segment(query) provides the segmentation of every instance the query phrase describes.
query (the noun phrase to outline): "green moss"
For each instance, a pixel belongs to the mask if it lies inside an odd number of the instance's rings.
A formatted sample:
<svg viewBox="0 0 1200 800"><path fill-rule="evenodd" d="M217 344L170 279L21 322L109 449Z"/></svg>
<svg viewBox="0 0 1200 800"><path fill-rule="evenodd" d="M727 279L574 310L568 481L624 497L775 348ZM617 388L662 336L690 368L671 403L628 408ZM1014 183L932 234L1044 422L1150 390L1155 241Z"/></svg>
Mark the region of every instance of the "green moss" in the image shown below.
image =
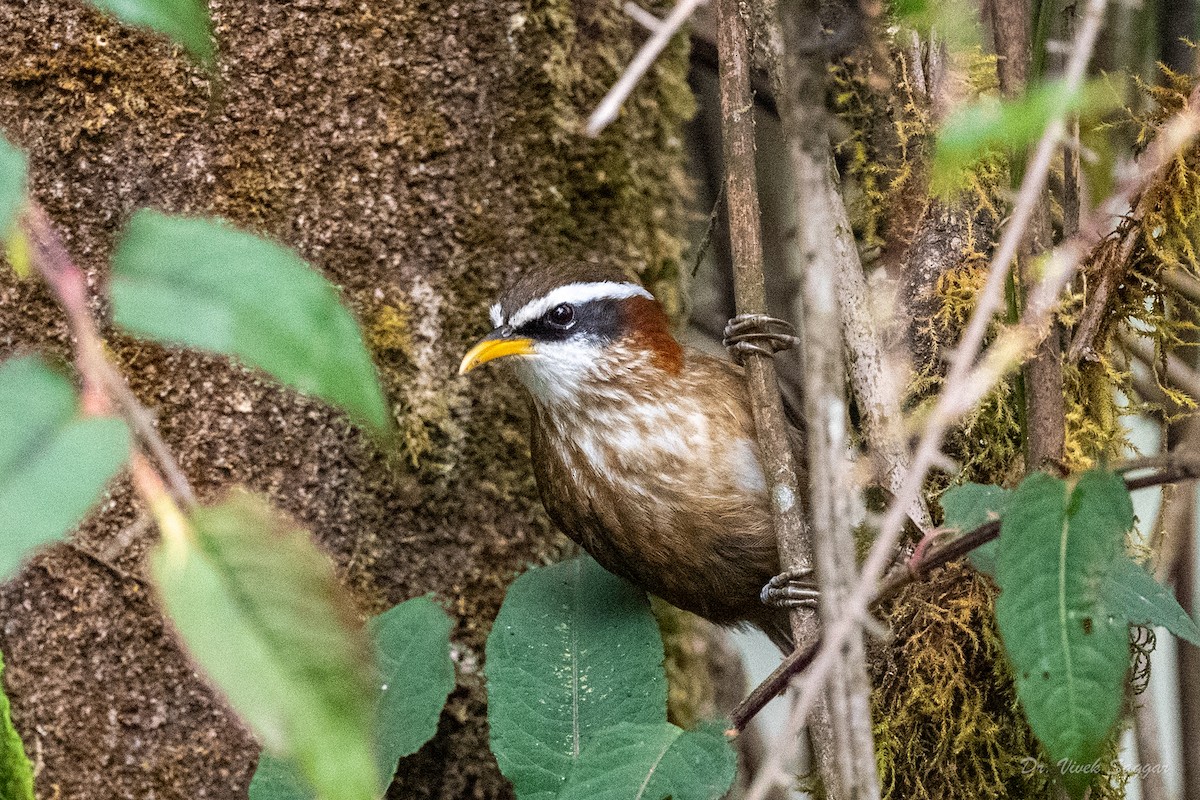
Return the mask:
<svg viewBox="0 0 1200 800"><path fill-rule="evenodd" d="M677 291L684 243L678 232L686 201L680 125L694 113L694 100L686 81L689 44L686 35L676 36L624 105L620 117L594 140L580 135L587 117L633 56L635 47L627 38L613 33L632 24L626 16L603 4L575 8L561 1L545 3L521 18L513 36L546 55L537 73L528 76L529 108L542 108L543 150L530 152L545 179L532 194L533 224L551 240L557 239L562 256L578 258L590 250L611 261L614 241L619 241L619 263L642 279L664 300L669 313L676 316L682 308ZM594 51L586 63L576 55L583 36Z"/></svg>

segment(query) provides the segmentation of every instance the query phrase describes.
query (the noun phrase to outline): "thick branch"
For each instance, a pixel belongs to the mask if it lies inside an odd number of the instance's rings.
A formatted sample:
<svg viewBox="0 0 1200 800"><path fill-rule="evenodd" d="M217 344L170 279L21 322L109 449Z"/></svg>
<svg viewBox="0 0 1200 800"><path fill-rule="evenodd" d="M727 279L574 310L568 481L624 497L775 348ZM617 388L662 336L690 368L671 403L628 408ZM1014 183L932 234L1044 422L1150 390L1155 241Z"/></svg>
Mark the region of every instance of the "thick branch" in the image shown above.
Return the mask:
<svg viewBox="0 0 1200 800"><path fill-rule="evenodd" d="M749 34L737 0L717 0L720 93L726 194L736 304L739 314L763 313L767 311L763 270L760 218L756 180L753 98L750 85ZM812 547L805 528L795 460L780 397L774 363L768 356L751 353L745 365L758 441L772 501L773 520L781 568L795 572L813 568ZM812 732L819 769L828 786L837 782L834 759L840 751L836 736L830 725L832 718L819 700ZM790 613L793 638L797 645L817 639L817 618L809 609L797 608ZM776 763L771 769L761 771L746 796L761 795L783 772Z"/></svg>
<svg viewBox="0 0 1200 800"><path fill-rule="evenodd" d="M760 217L756 181L753 106L749 80L748 30L739 12L739 0L720 0L718 7L718 35L723 141L726 178L725 182L737 309L740 314L765 313L767 309L763 274ZM812 552L804 524L796 465L778 391L774 364L768 356L750 353L746 365L753 415L770 491L781 566L796 570L812 568ZM812 638L815 622L809 612L798 608L793 614L792 625L797 642Z"/></svg>
<svg viewBox="0 0 1200 800"><path fill-rule="evenodd" d="M804 352L804 405L810 478L811 521L821 594L820 609L823 624L836 618L853 584L855 567L850 501L855 493L849 471L848 417L843 360L846 351L841 334L845 317L839 312L840 271L861 273L851 229L833 183L824 102L824 60L806 56L801 26L818 16L817 4L804 2L779 5L783 48L782 68L777 71L782 90L777 101L784 127L788 157L792 171L796 240L803 287L801 321ZM830 797L879 797L870 706L870 686L861 636L847 643L825 693L837 759L837 780L825 784ZM773 771L764 770L746 795L752 798L762 792ZM866 348L874 343L869 331L857 330L856 345ZM829 246L830 237L841 243L837 254ZM882 369L876 349L874 367ZM858 310L865 311L865 290Z"/></svg>

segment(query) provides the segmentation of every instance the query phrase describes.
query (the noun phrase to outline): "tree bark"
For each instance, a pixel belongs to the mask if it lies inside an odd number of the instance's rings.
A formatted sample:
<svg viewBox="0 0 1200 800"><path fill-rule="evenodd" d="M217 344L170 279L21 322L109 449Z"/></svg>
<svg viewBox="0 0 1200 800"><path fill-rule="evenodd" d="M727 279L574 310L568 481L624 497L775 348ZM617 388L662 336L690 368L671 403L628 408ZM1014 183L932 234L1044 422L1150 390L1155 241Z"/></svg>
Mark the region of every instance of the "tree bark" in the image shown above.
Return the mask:
<svg viewBox="0 0 1200 800"><path fill-rule="evenodd" d="M364 2L213 2L221 78L216 83L158 38L120 27L81 5L0 0L0 128L31 153L31 188L99 290L116 233L135 208L149 206L176 213L215 214L292 246L338 285L363 324L402 435L386 448L362 436L339 413L218 358L154 346L109 332L109 342L141 400L150 407L203 503L239 483L268 494L275 506L307 526L330 553L365 614L432 591L459 620L453 636L459 679L434 740L402 764L392 797L507 797L511 793L488 751L481 664L484 640L509 581L529 563L552 556L562 546L538 504L528 461L524 412L513 387L484 373L466 381L452 376L464 347L488 327L486 305L512 276L566 259L611 262L639 274L674 303L683 196L680 125L693 106L685 81L686 44L678 38L631 98L621 119L596 142L580 136L581 122L620 72L644 34L611 3L468 0L447 4ZM244 797L258 750L247 731L191 670L150 597L141 560L155 537L123 478L70 544L45 551L0 590L0 639L15 722L39 762L38 796L71 798ZM0 268L0 358L28 350L68 353L64 323L45 289Z"/></svg>

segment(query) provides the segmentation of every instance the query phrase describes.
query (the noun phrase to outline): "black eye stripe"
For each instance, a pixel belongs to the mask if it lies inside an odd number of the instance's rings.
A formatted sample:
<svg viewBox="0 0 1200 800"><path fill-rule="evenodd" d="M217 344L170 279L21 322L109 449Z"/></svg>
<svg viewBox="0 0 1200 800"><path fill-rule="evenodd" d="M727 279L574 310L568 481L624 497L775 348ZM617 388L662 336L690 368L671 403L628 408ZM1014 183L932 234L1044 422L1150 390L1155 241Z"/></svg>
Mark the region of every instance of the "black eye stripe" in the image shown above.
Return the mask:
<svg viewBox="0 0 1200 800"><path fill-rule="evenodd" d="M623 326L623 314L618 300L602 299L590 301L576 305L564 303L554 307L538 318L521 324L515 332L538 341L563 341L575 337L584 337L602 344L620 338ZM556 312L562 316L555 319Z"/></svg>

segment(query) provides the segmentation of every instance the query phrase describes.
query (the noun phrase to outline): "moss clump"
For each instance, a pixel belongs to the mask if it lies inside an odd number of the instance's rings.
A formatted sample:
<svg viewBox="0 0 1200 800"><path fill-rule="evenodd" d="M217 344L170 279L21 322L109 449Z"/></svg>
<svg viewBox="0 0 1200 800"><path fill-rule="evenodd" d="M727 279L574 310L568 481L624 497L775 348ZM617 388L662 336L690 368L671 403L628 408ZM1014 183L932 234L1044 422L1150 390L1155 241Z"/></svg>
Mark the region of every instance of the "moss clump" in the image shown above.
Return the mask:
<svg viewBox="0 0 1200 800"><path fill-rule="evenodd" d="M895 635L889 643L876 649L872 667L878 688L873 697L873 716L884 797L911 800L984 800L1006 798L1059 798L1059 790L1048 769L1038 768L1049 763L1035 738L1022 719L992 611L995 589L989 580L962 564L947 568L927 582L912 585L885 613L885 620ZM1122 797L1125 774L1107 777L1093 791L1092 797Z"/></svg>

